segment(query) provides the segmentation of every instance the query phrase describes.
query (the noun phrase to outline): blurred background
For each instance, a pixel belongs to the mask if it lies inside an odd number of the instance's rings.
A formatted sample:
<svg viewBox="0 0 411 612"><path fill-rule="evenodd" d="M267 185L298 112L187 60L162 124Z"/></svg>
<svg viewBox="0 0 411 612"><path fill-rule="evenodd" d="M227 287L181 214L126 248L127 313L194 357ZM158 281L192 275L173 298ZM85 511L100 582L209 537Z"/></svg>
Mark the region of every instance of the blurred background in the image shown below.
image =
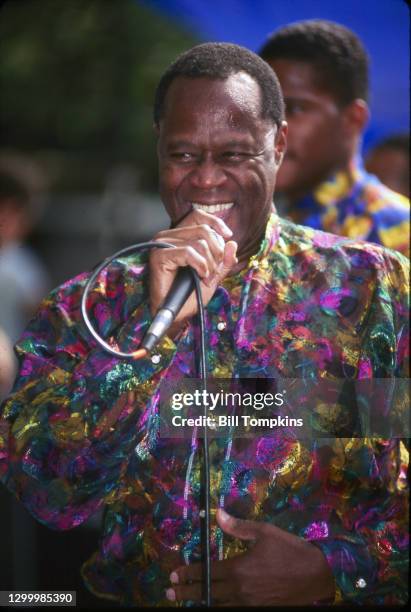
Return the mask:
<svg viewBox="0 0 411 612"><path fill-rule="evenodd" d="M269 32L282 24L299 19L318 17L333 19L351 27L362 38L371 55L371 120L364 141L365 150L390 133L409 130L409 9L403 0L337 0L331 3L326 0L194 0L69 0L8 0L0 10L0 32L2 44L0 58L0 121L1 139L0 160L5 157L24 174L36 196L36 229L30 238L46 265L53 286L88 267L117 248L148 235L167 221L156 195L157 176L155 146L152 130L152 102L154 89L161 73L175 55L199 41L222 40L239 43L257 51Z"/></svg>
<svg viewBox="0 0 411 612"><path fill-rule="evenodd" d="M316 17L335 20L353 29L361 37L371 56L371 119L363 142L365 152L391 134L409 131L409 10L404 0L228 0L7 0L0 8L0 134L0 173L4 179L0 197L19 200L18 214L7 205L0 214L0 227L16 227L15 241L25 244L24 259L0 254L0 299L4 303L13 290L23 307L12 328L0 320L0 356L8 354L8 341L14 342L46 291L87 268L119 248L147 238L168 224L157 194L157 166L152 125L152 103L155 86L164 69L177 54L198 42L213 40L234 42L258 51L268 33L287 22ZM100 517L70 533L54 533L39 525L0 487L0 589L76 589L82 607L104 607L104 603L88 594L80 582L79 565L95 550ZM0 375L13 370L13 364L4 360ZM0 381L0 392L6 393L7 382Z"/></svg>

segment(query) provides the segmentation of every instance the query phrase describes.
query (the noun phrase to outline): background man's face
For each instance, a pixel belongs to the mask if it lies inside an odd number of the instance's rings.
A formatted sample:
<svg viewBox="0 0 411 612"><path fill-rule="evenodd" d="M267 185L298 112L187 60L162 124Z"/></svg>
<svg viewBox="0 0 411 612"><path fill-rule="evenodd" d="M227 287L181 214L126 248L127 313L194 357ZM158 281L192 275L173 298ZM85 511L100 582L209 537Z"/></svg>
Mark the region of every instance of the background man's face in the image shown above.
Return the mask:
<svg viewBox="0 0 411 612"><path fill-rule="evenodd" d="M410 172L409 155L404 151L388 147L375 150L368 157L365 165L367 170L371 173L376 175L381 181L391 189L408 197L410 194Z"/></svg>
<svg viewBox="0 0 411 612"><path fill-rule="evenodd" d="M288 59L276 59L267 61L278 76L283 92L286 105L286 117L289 128L287 151L277 178L277 190L285 193L292 198L303 196L341 165L347 157L348 145L344 130L343 111L338 106L332 94L320 89L314 67L309 63Z"/></svg>
<svg viewBox="0 0 411 612"><path fill-rule="evenodd" d="M172 83L167 93L164 114L160 122L158 148L160 175L160 195L174 226L196 206L222 218L233 232L233 238L239 245L238 253L247 252L261 239L271 207L277 170L285 143L284 128L276 139L277 128L271 121L261 119L261 96L258 84L246 73L237 73L224 80L201 78L194 79L178 77Z"/></svg>

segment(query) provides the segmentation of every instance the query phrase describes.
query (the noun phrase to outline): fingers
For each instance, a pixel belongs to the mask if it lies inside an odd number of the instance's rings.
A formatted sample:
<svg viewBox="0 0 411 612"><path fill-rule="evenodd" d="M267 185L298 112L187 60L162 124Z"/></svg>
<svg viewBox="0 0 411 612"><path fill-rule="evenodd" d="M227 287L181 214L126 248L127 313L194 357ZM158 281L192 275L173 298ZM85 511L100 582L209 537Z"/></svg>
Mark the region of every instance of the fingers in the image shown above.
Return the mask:
<svg viewBox="0 0 411 612"><path fill-rule="evenodd" d="M153 240L173 244L175 248L165 249L151 249L149 258L150 266L150 308L152 315L158 310L169 290L179 267L190 266L196 271L202 282L201 290L204 306L210 300L218 284L229 272L236 260L235 253L237 246L235 242L229 240L232 233L222 219L202 211L192 211L177 227L159 232ZM197 302L192 294L176 317L175 324L180 324L197 312Z"/></svg>
<svg viewBox="0 0 411 612"><path fill-rule="evenodd" d="M185 601L190 600L195 602L200 603L202 598L202 590L200 581L192 584L174 585L166 590L166 594L167 598L171 601Z"/></svg>
<svg viewBox="0 0 411 612"><path fill-rule="evenodd" d="M233 236L231 229L227 226L223 220L216 216L199 210L193 210L174 228L161 231L155 236L154 240L161 241L168 241L171 239L180 239L186 242L189 240L206 240L213 257L218 261L222 260L225 242Z"/></svg>
<svg viewBox="0 0 411 612"><path fill-rule="evenodd" d="M221 244L214 236L208 242L205 238L188 236L186 239L178 238L171 238L167 237L167 242L173 244L181 249L191 247L201 257L196 259L199 264L199 268L195 268L201 278L206 282L206 278L213 276L223 260L224 256L224 241L220 236ZM169 260L172 261L179 253L175 250L161 249L153 252L152 259L152 265L158 265L163 266L162 262ZM193 253L189 251L187 254L187 262ZM186 265L192 265L190 262ZM213 230L213 234L217 236ZM166 268L171 267L166 265Z"/></svg>
<svg viewBox="0 0 411 612"><path fill-rule="evenodd" d="M197 272L201 279L207 278L210 273L210 269L213 265L207 256L205 247L202 245L197 245L198 249L189 244L182 246L177 246L173 249L165 249L159 250L152 254L151 260L152 269L158 272L175 272L179 267L190 266Z"/></svg>
<svg viewBox="0 0 411 612"><path fill-rule="evenodd" d="M177 267L184 265L190 265L196 270L202 280L208 285L215 283L225 277L237 261L236 255L237 244L233 241L225 242L222 236L207 225L202 224L188 227L179 227L172 230L166 230L158 233L155 237L154 241L165 241L175 245L176 249L153 249L150 255L150 262L153 269L167 271L175 271Z"/></svg>
<svg viewBox="0 0 411 612"><path fill-rule="evenodd" d="M216 518L220 527L225 533L237 538L245 540L257 540L262 534L264 528L264 524L255 521L238 519L233 517L227 513L220 507L217 511Z"/></svg>
<svg viewBox="0 0 411 612"><path fill-rule="evenodd" d="M228 240L232 235L231 229L227 226L223 220L216 216L205 212L200 210L193 210L179 223L178 227L183 227L193 225L199 225L204 224L212 228L226 240Z"/></svg>
<svg viewBox="0 0 411 612"><path fill-rule="evenodd" d="M191 584L178 585L174 585L166 590L166 597L171 601L191 601L200 603L202 599L202 582L196 582ZM211 590L213 604L222 604L229 605L230 603L234 603L233 590L231 584L228 582L213 582Z"/></svg>
<svg viewBox="0 0 411 612"><path fill-rule="evenodd" d="M227 276L235 264L237 264L238 260L236 256L237 247L237 243L233 241L230 241L226 243L224 251L223 260L217 269L215 278L210 280L216 284L217 284Z"/></svg>
<svg viewBox="0 0 411 612"><path fill-rule="evenodd" d="M236 255L237 251L237 243L234 241L228 241L225 246L223 262L226 268L231 269L238 260Z"/></svg>
<svg viewBox="0 0 411 612"><path fill-rule="evenodd" d="M201 563L192 563L194 564L179 567L170 574L170 580L172 584L186 584L192 582L201 582L203 577L203 569ZM211 565L211 579L214 581L220 581L229 580L232 575L236 561L233 557L232 559L228 559L219 561L213 561Z"/></svg>
<svg viewBox="0 0 411 612"><path fill-rule="evenodd" d="M206 244L212 256L218 264L222 260L224 253L225 240L223 236L211 227L205 224L186 227L179 227L174 229L161 231L154 238L155 241L164 241L179 245L199 243Z"/></svg>

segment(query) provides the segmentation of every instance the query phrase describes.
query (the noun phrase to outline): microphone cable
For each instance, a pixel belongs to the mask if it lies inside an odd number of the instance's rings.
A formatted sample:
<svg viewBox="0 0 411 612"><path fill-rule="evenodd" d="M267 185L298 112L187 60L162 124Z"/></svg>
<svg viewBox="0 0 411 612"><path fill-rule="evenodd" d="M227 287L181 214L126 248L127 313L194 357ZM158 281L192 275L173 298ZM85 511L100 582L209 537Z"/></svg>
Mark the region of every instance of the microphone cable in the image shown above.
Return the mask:
<svg viewBox="0 0 411 612"><path fill-rule="evenodd" d="M126 353L115 349L106 342L96 331L92 325L87 312L87 298L92 287L101 272L106 268L116 259L123 256L153 248L175 248L175 245L165 242L150 241L131 245L116 252L95 267L84 288L81 300L81 313L85 324L88 330L97 343L108 353L119 358L137 360L148 356L149 352L144 347L130 353ZM203 441L202 498L201 503L200 518L202 546L203 579L202 588L202 603L207 607L211 607L211 563L210 540L210 476L207 419L204 417ZM205 346L205 317L199 276L193 268L189 267L193 277L198 309L198 315L200 331L200 352L199 371L203 389L205 392L207 384L207 360ZM204 416L207 417L207 409L204 405Z"/></svg>

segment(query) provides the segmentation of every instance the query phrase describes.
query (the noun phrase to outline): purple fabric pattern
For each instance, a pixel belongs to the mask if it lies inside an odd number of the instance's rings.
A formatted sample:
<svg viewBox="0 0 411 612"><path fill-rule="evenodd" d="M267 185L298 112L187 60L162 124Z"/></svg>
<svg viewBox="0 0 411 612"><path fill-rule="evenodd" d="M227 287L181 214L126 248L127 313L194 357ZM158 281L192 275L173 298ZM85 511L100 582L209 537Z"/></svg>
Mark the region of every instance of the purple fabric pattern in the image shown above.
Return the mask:
<svg viewBox="0 0 411 612"><path fill-rule="evenodd" d="M104 505L105 513L99 548L81 569L87 585L96 595L127 605L174 605L165 598L170 572L180 565L200 560L200 529L199 518L200 460L195 441L163 438L159 435L158 387L161 381L196 377L196 333L194 320L174 342L166 336L157 350L160 360L124 361L108 355L97 346L82 323L79 300L88 274L82 274L51 292L16 346L21 368L13 390L0 411L0 478L41 523L60 530L78 526ZM366 378L407 378L408 262L404 256L376 245L334 236L282 220L273 212L260 250L239 274L226 278L207 306L207 322L209 375L215 378L305 377ZM240 542L228 542L216 524L215 511L220 506L239 518L270 522L321 547L333 571L338 589L336 601L381 604L403 603L407 600L408 526L406 469L409 455L400 440L341 438L305 442L279 436L267 438L215 438L210 443L213 559L229 558L244 548ZM150 321L146 259L142 256L118 260L99 280L90 297L90 311L95 327L107 341L116 341L123 351L134 351Z"/></svg>

